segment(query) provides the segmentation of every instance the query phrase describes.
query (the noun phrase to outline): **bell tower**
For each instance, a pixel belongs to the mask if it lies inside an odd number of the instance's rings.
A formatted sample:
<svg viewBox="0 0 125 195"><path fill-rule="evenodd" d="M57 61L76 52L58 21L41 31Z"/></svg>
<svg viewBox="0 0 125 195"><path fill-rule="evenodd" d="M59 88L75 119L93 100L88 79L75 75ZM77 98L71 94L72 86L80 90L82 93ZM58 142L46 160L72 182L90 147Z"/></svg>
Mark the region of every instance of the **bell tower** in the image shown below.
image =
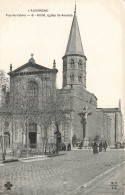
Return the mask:
<svg viewBox="0 0 125 195"><path fill-rule="evenodd" d="M83 86L84 90L86 87L86 61L87 59L85 55L84 54L79 28L76 13L76 4L75 7L74 15L70 32L67 46L65 54L62 59L63 59L63 87L71 86L75 85L79 85Z"/></svg>

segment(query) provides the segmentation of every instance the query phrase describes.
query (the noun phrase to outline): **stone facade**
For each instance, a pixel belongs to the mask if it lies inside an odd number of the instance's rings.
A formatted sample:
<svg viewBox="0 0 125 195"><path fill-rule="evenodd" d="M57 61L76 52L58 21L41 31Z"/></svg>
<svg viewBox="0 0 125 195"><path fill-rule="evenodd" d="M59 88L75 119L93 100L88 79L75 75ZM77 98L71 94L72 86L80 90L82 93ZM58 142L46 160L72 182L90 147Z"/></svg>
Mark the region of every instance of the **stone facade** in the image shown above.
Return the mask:
<svg viewBox="0 0 125 195"><path fill-rule="evenodd" d="M124 134L123 129L123 122L121 110L120 108L104 108L103 111L109 118L110 119L108 123L109 123L108 126L110 127L110 131L108 132L109 134L109 143L110 145L114 145L114 143L121 142L124 136L122 135Z"/></svg>
<svg viewBox="0 0 125 195"><path fill-rule="evenodd" d="M8 79L5 75L5 72L2 70L0 70L0 106L3 106L1 105L5 102L5 98L8 96L9 88L9 77Z"/></svg>

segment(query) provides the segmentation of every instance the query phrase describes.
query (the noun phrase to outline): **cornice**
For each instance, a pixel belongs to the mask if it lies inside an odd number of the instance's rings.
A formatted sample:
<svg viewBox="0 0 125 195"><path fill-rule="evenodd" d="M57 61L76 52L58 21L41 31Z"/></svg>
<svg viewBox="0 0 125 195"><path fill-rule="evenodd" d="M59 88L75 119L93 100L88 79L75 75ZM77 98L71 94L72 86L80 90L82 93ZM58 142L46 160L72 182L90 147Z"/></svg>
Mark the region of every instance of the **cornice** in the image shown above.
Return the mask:
<svg viewBox="0 0 125 195"><path fill-rule="evenodd" d="M21 72L9 72L8 75L12 76L10 77L17 76L29 75L33 75L47 73L53 73L51 74L55 73L55 74L59 71L56 69L51 69L53 70L49 70L35 71Z"/></svg>
<svg viewBox="0 0 125 195"><path fill-rule="evenodd" d="M61 58L63 59L69 56L75 56L84 57L86 61L87 59L85 55L77 54L68 54L66 55L65 55Z"/></svg>

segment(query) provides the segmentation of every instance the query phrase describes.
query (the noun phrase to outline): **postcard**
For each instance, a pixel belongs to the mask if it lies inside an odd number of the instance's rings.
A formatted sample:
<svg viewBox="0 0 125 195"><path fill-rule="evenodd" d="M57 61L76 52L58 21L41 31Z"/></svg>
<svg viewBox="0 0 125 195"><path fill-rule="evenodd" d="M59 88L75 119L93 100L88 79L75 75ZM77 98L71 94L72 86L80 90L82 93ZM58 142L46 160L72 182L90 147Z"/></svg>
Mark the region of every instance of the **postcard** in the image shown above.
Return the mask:
<svg viewBox="0 0 125 195"><path fill-rule="evenodd" d="M86 195L125 194L125 179L124 175L125 167L125 145L124 128L125 106L125 97L124 93L125 89L124 80L125 70L124 66L125 60L124 50L125 44L124 32L125 16L125 0L114 0L110 1L106 0L79 0L75 1L71 0L36 0L5 0L0 2L0 195L58 195Z"/></svg>

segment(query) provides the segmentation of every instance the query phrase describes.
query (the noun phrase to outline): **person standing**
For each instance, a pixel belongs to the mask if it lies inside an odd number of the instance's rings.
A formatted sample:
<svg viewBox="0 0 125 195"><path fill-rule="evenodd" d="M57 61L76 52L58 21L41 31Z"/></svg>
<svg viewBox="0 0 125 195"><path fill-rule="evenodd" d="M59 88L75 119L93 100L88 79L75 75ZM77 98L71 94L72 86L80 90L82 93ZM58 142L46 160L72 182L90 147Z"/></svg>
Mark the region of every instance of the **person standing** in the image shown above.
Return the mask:
<svg viewBox="0 0 125 195"><path fill-rule="evenodd" d="M69 152L71 149L71 144L69 142L67 148Z"/></svg>
<svg viewBox="0 0 125 195"><path fill-rule="evenodd" d="M106 140L103 144L104 151L106 152L107 146L107 144Z"/></svg>
<svg viewBox="0 0 125 195"><path fill-rule="evenodd" d="M102 152L102 148L103 148L102 142L100 142L99 147L99 152Z"/></svg>
<svg viewBox="0 0 125 195"><path fill-rule="evenodd" d="M98 146L96 142L94 142L93 147L93 154L96 155L94 154L98 153Z"/></svg>

